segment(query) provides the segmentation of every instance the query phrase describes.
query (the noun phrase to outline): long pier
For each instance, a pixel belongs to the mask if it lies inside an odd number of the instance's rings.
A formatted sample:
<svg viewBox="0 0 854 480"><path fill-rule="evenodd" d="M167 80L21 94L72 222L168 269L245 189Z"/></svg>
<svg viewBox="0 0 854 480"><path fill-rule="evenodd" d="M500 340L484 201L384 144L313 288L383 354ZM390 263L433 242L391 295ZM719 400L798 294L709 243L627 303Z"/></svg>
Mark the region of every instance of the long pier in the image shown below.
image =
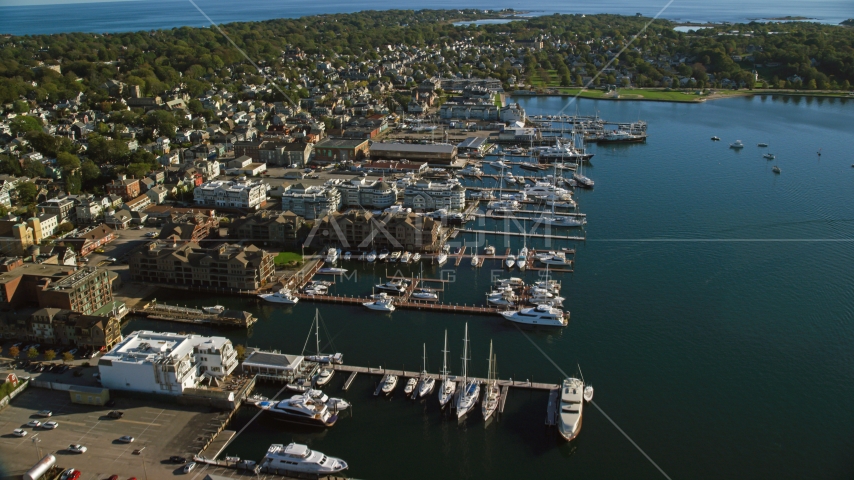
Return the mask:
<svg viewBox="0 0 854 480"><path fill-rule="evenodd" d="M459 231L470 233L489 234L513 236L525 236L529 238L539 238L563 240L578 241L586 241L586 232L584 236L579 236L559 235L535 233L513 232L495 231L475 229L459 229Z"/></svg>
<svg viewBox="0 0 854 480"><path fill-rule="evenodd" d="M226 310L218 314L208 313L200 309L153 303L145 304L141 309L131 309L128 314L151 319L183 323L245 328L251 327L258 319L247 312Z"/></svg>
<svg viewBox="0 0 854 480"><path fill-rule="evenodd" d="M442 380L441 374L431 373L425 373L418 371L411 371L381 368L377 368L347 365L333 365L333 369L337 371L348 372L353 372L361 374L378 375L382 376L389 374L405 378L418 378L425 376L438 380ZM517 388L533 390L540 390L549 391L559 389L559 385L550 383L531 382L530 380L523 381L513 380L512 379L504 380L495 380L499 386L503 388ZM468 377L469 380L475 380L480 383L484 384L488 382L488 378ZM464 378L460 376L449 375L448 378L454 381L459 381Z"/></svg>

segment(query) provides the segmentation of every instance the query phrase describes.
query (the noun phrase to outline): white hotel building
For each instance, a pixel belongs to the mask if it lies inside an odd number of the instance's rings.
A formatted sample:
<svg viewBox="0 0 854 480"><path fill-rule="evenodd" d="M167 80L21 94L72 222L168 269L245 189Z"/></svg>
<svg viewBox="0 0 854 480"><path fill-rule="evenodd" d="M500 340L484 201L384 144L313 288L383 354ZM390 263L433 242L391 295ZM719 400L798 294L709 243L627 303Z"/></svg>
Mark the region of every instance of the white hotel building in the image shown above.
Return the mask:
<svg viewBox="0 0 854 480"><path fill-rule="evenodd" d="M202 206L256 209L266 203L267 187L263 182L244 179L229 181L210 181L202 184L194 189L194 199L196 204Z"/></svg>
<svg viewBox="0 0 854 480"><path fill-rule="evenodd" d="M187 388L196 388L205 377L223 377L234 371L238 364L237 355L230 341L224 337L212 337L143 331L136 331L129 335L99 360L99 371L103 388L175 395L181 395Z"/></svg>
<svg viewBox="0 0 854 480"><path fill-rule="evenodd" d="M458 182L453 181L441 182L431 182L423 179L407 185L404 190L404 199L403 206L417 210L432 211L441 209L445 209L450 212L457 212L462 211L465 207L465 188Z"/></svg>

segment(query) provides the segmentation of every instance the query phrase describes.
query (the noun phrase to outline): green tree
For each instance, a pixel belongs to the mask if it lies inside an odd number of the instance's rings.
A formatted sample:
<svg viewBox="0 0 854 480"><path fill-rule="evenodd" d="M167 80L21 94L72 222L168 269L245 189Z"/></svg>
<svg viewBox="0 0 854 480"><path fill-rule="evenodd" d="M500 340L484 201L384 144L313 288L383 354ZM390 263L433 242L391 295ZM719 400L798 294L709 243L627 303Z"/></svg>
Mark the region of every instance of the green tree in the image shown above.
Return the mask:
<svg viewBox="0 0 854 480"><path fill-rule="evenodd" d="M817 88L817 84L815 79L811 79L807 84L806 88L812 90L816 90Z"/></svg>
<svg viewBox="0 0 854 480"><path fill-rule="evenodd" d="M14 346L11 346L9 350L9 356L12 358L16 358L19 356L20 352L19 348Z"/></svg>
<svg viewBox="0 0 854 480"><path fill-rule="evenodd" d="M51 349L44 352L44 359L47 361L51 361L55 359L56 357L56 352Z"/></svg>
<svg viewBox="0 0 854 480"><path fill-rule="evenodd" d="M74 355L69 352L64 352L62 356L63 363L69 363L73 361L74 359Z"/></svg>
<svg viewBox="0 0 854 480"><path fill-rule="evenodd" d="M28 132L41 131L42 125L41 120L32 116L18 116L10 122L10 127L13 135L24 134Z"/></svg>
<svg viewBox="0 0 854 480"><path fill-rule="evenodd" d="M78 156L70 153L64 152L59 152L56 156L56 161L57 165L65 172L70 172L77 169L81 167L81 163Z"/></svg>
<svg viewBox="0 0 854 480"><path fill-rule="evenodd" d="M45 176L45 166L39 161L30 159L25 161L22 168L22 173L27 176L32 178L41 177Z"/></svg>
<svg viewBox="0 0 854 480"><path fill-rule="evenodd" d="M241 344L239 344L235 346L235 350L238 360L242 360L241 361L245 358L245 353L246 355L245 347Z"/></svg>
<svg viewBox="0 0 854 480"><path fill-rule="evenodd" d="M3 154L0 158L0 173L18 176L22 174L22 169L20 163L15 159L11 157Z"/></svg>
<svg viewBox="0 0 854 480"><path fill-rule="evenodd" d="M38 357L39 353L37 349L33 347L31 347L27 352L27 357L32 360Z"/></svg>
<svg viewBox="0 0 854 480"><path fill-rule="evenodd" d="M25 182L17 186L16 190L18 194L18 199L20 204L25 205L29 205L34 203L39 191L38 187L34 184L29 182Z"/></svg>
<svg viewBox="0 0 854 480"><path fill-rule="evenodd" d="M67 221L61 223L57 226L56 231L59 234L64 234L69 232L73 230L75 226L71 223Z"/></svg>
<svg viewBox="0 0 854 480"><path fill-rule="evenodd" d="M81 167L82 179L85 181L91 181L96 179L101 176L101 170L91 159L87 159L81 163Z"/></svg>
<svg viewBox="0 0 854 480"><path fill-rule="evenodd" d="M142 178L146 176L151 170L151 165L146 163L132 163L127 166L126 170L129 175L135 178Z"/></svg>

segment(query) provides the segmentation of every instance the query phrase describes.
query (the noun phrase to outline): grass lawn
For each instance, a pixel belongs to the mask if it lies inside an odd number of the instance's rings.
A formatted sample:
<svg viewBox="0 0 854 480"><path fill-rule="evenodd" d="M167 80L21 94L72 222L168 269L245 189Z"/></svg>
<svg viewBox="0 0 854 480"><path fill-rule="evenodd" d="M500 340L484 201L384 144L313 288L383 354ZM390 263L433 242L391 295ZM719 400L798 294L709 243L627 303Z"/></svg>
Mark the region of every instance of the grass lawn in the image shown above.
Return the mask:
<svg viewBox="0 0 854 480"><path fill-rule="evenodd" d="M302 257L299 253L293 252L280 252L274 259L274 264L278 267L288 266L287 265L292 262L298 262L302 261Z"/></svg>
<svg viewBox="0 0 854 480"><path fill-rule="evenodd" d="M500 94L495 94L494 99L494 103L496 107L501 108L503 107Z"/></svg>

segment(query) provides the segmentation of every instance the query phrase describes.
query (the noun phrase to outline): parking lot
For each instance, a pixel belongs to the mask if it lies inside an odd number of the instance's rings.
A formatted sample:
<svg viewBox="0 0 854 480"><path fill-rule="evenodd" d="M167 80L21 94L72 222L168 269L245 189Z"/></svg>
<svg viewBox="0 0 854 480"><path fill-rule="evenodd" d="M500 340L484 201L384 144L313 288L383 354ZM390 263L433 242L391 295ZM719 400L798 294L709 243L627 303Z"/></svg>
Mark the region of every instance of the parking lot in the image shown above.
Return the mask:
<svg viewBox="0 0 854 480"><path fill-rule="evenodd" d="M179 466L168 461L171 455L187 456L195 452L188 451L189 447L208 422L219 414L206 409L130 397L115 397L115 407L88 406L70 403L70 393L29 387L0 412L0 461L8 478L18 478L47 453L54 453L59 467L79 469L82 473L80 480L104 480L115 474L124 479L135 477L139 479L167 478L182 474ZM32 420L57 421L59 425L54 431L23 426ZM73 454L65 450L71 444L85 445L89 451L82 454ZM108 413L113 409L125 412L121 419L109 418ZM39 417L35 414L41 410L50 410L54 413L49 419ZM117 440L126 435L133 436L136 440L128 445ZM20 427L29 433L24 437L17 437L11 432ZM132 452L142 449L138 456Z"/></svg>

